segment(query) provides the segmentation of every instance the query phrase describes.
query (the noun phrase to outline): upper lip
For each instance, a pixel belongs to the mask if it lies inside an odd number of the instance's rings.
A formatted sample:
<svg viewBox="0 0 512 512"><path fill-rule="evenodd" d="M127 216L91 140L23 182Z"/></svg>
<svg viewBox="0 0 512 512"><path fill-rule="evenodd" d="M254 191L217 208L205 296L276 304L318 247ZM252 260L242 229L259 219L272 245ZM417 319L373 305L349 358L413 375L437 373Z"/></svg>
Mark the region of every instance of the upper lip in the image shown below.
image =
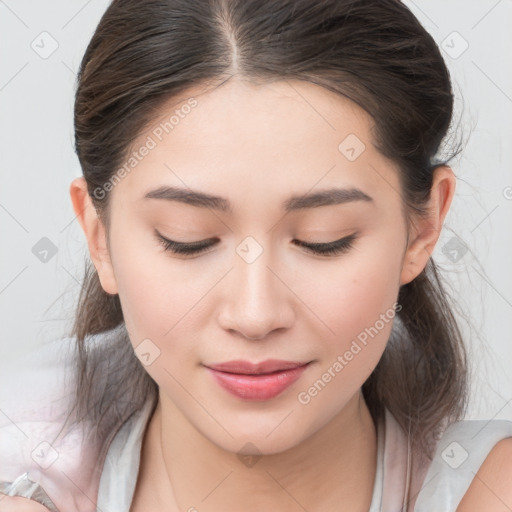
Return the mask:
<svg viewBox="0 0 512 512"><path fill-rule="evenodd" d="M209 368L218 371L237 374L245 374L249 375L270 373L283 370L293 369L308 364L308 362L297 362L273 359L269 359L258 363L252 363L248 361L240 360L235 360L212 365L205 365Z"/></svg>

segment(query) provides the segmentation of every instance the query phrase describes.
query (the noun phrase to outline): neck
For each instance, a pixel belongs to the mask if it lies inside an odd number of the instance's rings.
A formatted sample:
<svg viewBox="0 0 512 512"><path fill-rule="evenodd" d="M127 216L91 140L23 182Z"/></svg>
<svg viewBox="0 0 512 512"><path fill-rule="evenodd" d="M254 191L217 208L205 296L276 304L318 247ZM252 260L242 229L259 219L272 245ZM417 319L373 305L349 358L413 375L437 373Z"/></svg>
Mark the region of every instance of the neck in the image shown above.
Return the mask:
<svg viewBox="0 0 512 512"><path fill-rule="evenodd" d="M174 502L176 510L217 512L274 510L287 511L368 511L371 502L376 468L376 436L375 425L360 391L346 405L331 421L300 444L281 453L264 455L257 459L245 459L245 464L233 453L219 447L195 429L172 403L161 394L154 414L147 429L139 477L151 481L152 493L169 511L169 503Z"/></svg>

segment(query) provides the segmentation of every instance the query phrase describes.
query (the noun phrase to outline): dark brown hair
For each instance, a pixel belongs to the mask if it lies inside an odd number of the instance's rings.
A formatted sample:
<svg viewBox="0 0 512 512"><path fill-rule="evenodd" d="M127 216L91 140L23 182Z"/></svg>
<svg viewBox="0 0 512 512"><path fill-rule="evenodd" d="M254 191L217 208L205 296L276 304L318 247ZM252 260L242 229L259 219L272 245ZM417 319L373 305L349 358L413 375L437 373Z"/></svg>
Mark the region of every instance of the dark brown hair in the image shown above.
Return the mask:
<svg viewBox="0 0 512 512"><path fill-rule="evenodd" d="M221 84L235 75L258 83L291 79L312 82L351 100L369 113L375 122L374 142L381 152L399 165L402 205L407 219L425 215L435 168L453 159L438 158L451 124L454 101L449 73L436 43L407 7L395 0L114 0L102 17L87 48L79 69L75 108L75 146L92 201L108 227L108 192L101 197L94 191L103 188L126 159L133 142L154 119L159 108L170 99L187 92L190 87L203 84ZM427 440L450 423L464 416L467 403L467 356L450 300L432 258L418 278L400 288L398 299L401 309L395 318L390 339L381 360L363 386L363 393L374 419L380 418L386 406L413 443L430 456ZM92 264L87 264L72 334L77 338L77 419L87 419L106 435L114 423L104 421L106 412L114 409L118 420L124 420L149 400L156 402L158 388L135 355L125 328L119 296L104 293ZM100 344L86 344L87 340L106 332Z"/></svg>

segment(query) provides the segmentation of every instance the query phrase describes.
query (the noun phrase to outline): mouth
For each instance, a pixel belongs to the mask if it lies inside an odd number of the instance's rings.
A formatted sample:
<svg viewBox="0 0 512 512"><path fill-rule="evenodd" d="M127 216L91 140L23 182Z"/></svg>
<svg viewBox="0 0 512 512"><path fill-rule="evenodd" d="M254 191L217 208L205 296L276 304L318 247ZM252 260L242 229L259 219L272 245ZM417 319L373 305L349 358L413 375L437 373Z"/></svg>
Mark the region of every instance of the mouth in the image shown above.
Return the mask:
<svg viewBox="0 0 512 512"><path fill-rule="evenodd" d="M212 365L205 366L218 384L231 394L244 400L255 401L264 401L275 397L297 381L312 361L306 362L297 362L277 360L268 360L256 364L245 361L233 361Z"/></svg>

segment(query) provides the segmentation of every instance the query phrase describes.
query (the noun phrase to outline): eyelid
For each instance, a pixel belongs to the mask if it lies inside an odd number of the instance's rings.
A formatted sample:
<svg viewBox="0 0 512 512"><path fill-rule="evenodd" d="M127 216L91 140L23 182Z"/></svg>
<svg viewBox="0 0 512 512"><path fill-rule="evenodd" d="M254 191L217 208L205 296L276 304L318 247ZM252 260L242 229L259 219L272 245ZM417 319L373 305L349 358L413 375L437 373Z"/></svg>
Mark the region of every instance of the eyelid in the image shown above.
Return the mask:
<svg viewBox="0 0 512 512"><path fill-rule="evenodd" d="M155 234L158 241L163 245L165 250L170 251L177 254L181 254L187 256L191 254L198 254L202 253L212 246L212 242L217 241L217 238L213 238L192 242L178 242L165 237L155 229Z"/></svg>
<svg viewBox="0 0 512 512"><path fill-rule="evenodd" d="M319 256L326 256L326 257L339 255L349 251L352 247L355 240L359 237L359 233L356 232L337 240L329 242L306 242L295 239L292 241L297 245L302 247L307 251ZM219 238L213 238L187 243L174 241L163 236L155 229L155 234L158 241L164 246L164 250L169 251L175 254L190 257L198 256L203 254L217 242Z"/></svg>
<svg viewBox="0 0 512 512"><path fill-rule="evenodd" d="M334 241L328 242L305 242L298 240L294 240L295 244L303 247L307 250L319 256L332 256L339 255L351 249L355 240L359 237L359 233L355 232L350 235L346 236Z"/></svg>

